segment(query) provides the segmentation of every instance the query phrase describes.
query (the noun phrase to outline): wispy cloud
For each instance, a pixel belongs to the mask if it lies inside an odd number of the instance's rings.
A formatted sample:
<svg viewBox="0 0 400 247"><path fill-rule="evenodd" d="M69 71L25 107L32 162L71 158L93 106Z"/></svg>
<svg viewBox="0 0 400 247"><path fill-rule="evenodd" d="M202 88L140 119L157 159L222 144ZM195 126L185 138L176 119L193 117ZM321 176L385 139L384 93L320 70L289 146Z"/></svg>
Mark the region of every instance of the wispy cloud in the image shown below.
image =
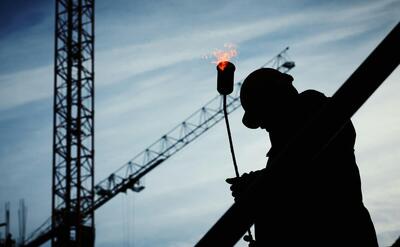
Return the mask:
<svg viewBox="0 0 400 247"><path fill-rule="evenodd" d="M400 217L398 209L400 203L399 192L400 180L398 176L400 170L398 163L400 156L400 141L399 137L400 129L400 116L397 105L400 105L400 100L396 95L397 90L400 90L398 83L400 79L400 70L398 67L377 91L357 113L353 120L357 130L358 135L356 145L356 153L359 167L363 180L364 201L370 211L379 239L381 246L387 246L393 244L394 240L400 235L400 224L398 220L394 220Z"/></svg>
<svg viewBox="0 0 400 247"><path fill-rule="evenodd" d="M377 17L381 17L388 11L385 7L389 5L394 1L382 1L377 3L372 2L364 5L356 5L344 10L334 10L324 7L308 9L301 12L294 12L280 16L257 18L243 22L238 21L230 23L222 21L212 26L205 27L196 22L199 28L193 27L171 37L158 37L153 40L151 32L147 33L149 41L132 45L127 45L120 47L110 47L98 51L96 57L97 85L114 84L139 74L198 59L203 55L226 42L235 42L239 45L266 35L282 31L298 33L312 24L316 27L317 33L313 32L301 40L296 40L296 46L302 47L306 46L310 47L321 43L332 42L359 35L380 25L375 23ZM0 78L1 92L8 98L3 96L2 109L16 106L50 96L52 91L44 88L51 87L52 72L49 66L43 67L9 74ZM15 43L9 41L5 46ZM13 92L18 97L11 97ZM33 93L25 88L31 88ZM327 31L320 31L323 27ZM176 22L182 22L178 18Z"/></svg>
<svg viewBox="0 0 400 247"><path fill-rule="evenodd" d="M49 97L53 93L52 73L53 71L51 66L46 66L38 68L27 70L11 74L0 75L0 110L8 109L17 106L45 98Z"/></svg>

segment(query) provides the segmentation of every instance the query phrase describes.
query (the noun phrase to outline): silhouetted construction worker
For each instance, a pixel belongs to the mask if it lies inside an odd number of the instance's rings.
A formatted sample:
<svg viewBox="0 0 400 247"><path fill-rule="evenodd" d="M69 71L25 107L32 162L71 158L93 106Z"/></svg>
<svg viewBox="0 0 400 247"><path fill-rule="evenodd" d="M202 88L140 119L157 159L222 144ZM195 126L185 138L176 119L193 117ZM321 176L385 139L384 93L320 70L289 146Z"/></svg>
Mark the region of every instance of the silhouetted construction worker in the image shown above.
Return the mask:
<svg viewBox="0 0 400 247"><path fill-rule="evenodd" d="M354 154L354 147L356 134L350 119L348 123L318 156L306 163L299 163L295 157L289 157L289 163L279 164L279 169L270 169L270 163L285 147L290 139L307 124L314 114L320 110L330 99L323 94L314 90L308 90L299 94L292 84L293 77L270 68L263 68L253 72L244 80L241 90L240 97L242 106L245 112L242 121L245 126L252 129L260 128L264 129L269 133L271 148L267 154L269 158L265 169L245 174L238 178L227 179L228 183L232 184L231 189L234 197L240 197L241 192L262 173L266 174L268 192L260 198L254 208L256 246L369 246L378 247L375 230L368 211L363 204L360 177ZM309 145L309 140L301 140L305 145Z"/></svg>

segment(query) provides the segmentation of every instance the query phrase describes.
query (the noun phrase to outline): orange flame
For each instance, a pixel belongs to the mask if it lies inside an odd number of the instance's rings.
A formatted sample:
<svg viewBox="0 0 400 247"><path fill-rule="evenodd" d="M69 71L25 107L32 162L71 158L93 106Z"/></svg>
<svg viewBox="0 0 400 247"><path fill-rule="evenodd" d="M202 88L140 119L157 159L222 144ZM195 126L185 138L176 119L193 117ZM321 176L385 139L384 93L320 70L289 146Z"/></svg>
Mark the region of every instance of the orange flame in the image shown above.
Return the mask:
<svg viewBox="0 0 400 247"><path fill-rule="evenodd" d="M222 71L228 66L228 61L224 60L226 61L222 61L217 64L218 68Z"/></svg>
<svg viewBox="0 0 400 247"><path fill-rule="evenodd" d="M236 47L234 44L225 44L224 46L225 48L226 49L222 50L217 49L213 51L211 55L216 59L216 60L211 63L217 64L219 68L221 71L225 69L228 64L227 62L229 61L238 54Z"/></svg>

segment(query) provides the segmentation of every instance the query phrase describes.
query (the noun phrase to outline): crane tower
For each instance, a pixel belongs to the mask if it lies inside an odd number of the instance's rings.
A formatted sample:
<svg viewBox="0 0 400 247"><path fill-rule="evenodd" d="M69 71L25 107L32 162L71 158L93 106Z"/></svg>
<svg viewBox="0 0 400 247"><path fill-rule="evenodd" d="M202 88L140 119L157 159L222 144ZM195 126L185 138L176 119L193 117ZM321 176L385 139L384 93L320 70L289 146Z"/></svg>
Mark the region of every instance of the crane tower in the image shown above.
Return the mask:
<svg viewBox="0 0 400 247"><path fill-rule="evenodd" d="M54 69L54 98L53 155L52 194L52 215L51 219L52 237L52 246L62 247L87 246L94 246L94 212L82 214L87 208L92 207L94 200L94 73L94 0L56 0L55 52Z"/></svg>

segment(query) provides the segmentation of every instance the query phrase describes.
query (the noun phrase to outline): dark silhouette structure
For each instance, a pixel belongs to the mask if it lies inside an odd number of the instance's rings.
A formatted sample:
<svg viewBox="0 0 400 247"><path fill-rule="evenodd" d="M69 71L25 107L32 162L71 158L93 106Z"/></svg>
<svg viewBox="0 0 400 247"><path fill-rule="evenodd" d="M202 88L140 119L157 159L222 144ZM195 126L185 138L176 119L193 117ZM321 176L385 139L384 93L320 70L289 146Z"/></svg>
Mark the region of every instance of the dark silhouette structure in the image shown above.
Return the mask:
<svg viewBox="0 0 400 247"><path fill-rule="evenodd" d="M53 157L52 194L52 207L51 230L52 245L57 247L94 246L94 212L83 213L94 204L94 0L56 0L56 6L54 86Z"/></svg>
<svg viewBox="0 0 400 247"><path fill-rule="evenodd" d="M11 233L8 233L5 240L4 247L11 247L15 246L15 242L16 243L14 239L13 238Z"/></svg>
<svg viewBox="0 0 400 247"><path fill-rule="evenodd" d="M398 237L394 244L393 243L392 247L400 247L400 237Z"/></svg>
<svg viewBox="0 0 400 247"><path fill-rule="evenodd" d="M299 94L292 84L293 77L270 68L263 68L253 72L244 80L241 91L241 103L245 111L243 118L243 124L249 128L263 128L270 134L271 148L268 153L269 161L265 169L244 175L240 178L226 180L232 184L231 188L235 197L240 197L240 193L262 173L267 186L273 187L269 194L261 195L254 207L255 212L254 216L257 246L319 246L329 240L329 246L378 246L375 231L368 212L362 202L362 197L360 177L354 155L354 146L356 133L350 120L324 150L307 163L301 162L294 156L284 161L292 165L280 164L279 175L275 176L275 171L271 170L270 162L276 158L293 136L307 124L311 119L330 99L316 90L308 90ZM286 182L277 186L276 179L280 179L284 174ZM301 140L305 146L311 145L308 139Z"/></svg>

